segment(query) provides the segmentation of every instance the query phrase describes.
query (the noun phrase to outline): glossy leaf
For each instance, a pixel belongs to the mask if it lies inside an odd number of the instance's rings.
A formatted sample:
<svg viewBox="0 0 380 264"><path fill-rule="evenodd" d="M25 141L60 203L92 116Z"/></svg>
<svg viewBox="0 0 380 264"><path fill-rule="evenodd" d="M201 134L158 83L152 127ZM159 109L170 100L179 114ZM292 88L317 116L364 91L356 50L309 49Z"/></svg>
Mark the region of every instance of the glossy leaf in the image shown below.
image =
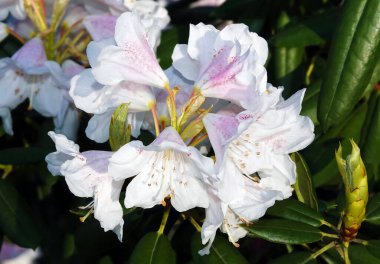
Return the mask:
<svg viewBox="0 0 380 264"><path fill-rule="evenodd" d="M380 260L380 240L368 240L368 243L367 248L370 253Z"/></svg>
<svg viewBox="0 0 380 264"><path fill-rule="evenodd" d="M160 66L164 69L169 68L171 65L172 61L171 56L175 46L178 42L179 39L178 34L178 30L177 26L162 32L161 41L160 45L158 47L157 52L157 56L159 59Z"/></svg>
<svg viewBox="0 0 380 264"><path fill-rule="evenodd" d="M161 264L159 263L165 264L176 263L176 257L175 253L172 248L169 241L166 236L158 234L157 232L152 232L145 235L137 244L131 256L130 261L131 264L143 264L147 263L152 264Z"/></svg>
<svg viewBox="0 0 380 264"><path fill-rule="evenodd" d="M367 206L366 215L365 221L370 222L370 223L380 225L380 193L379 193L374 196L370 198Z"/></svg>
<svg viewBox="0 0 380 264"><path fill-rule="evenodd" d="M307 116L312 120L315 125L316 125L320 124L317 118L317 105L321 84L321 80L318 80L310 85L306 90L305 96L303 100L302 105L301 115Z"/></svg>
<svg viewBox="0 0 380 264"><path fill-rule="evenodd" d="M379 157L380 149L380 91L375 91L371 97L371 103L374 105L369 105L374 108L372 110L367 116L367 120L366 120L368 124L367 128L367 132L364 139L364 143L362 147L363 156L369 175L372 176L372 174L376 181L380 178L378 174L380 166L380 161Z"/></svg>
<svg viewBox="0 0 380 264"><path fill-rule="evenodd" d="M338 10L333 9L313 16L305 20L292 25L286 27L269 40L269 43L275 46L280 47L303 47L322 44L329 40L333 33L334 27L338 14Z"/></svg>
<svg viewBox="0 0 380 264"><path fill-rule="evenodd" d="M330 49L328 63L325 77L322 84L318 105L318 118L325 131L330 127L343 119L353 109L365 90L370 81L377 62L380 55L380 29L379 25L380 3L378 0L365 0L361 1L353 0L348 0L344 2L340 21L336 31L334 40Z"/></svg>
<svg viewBox="0 0 380 264"><path fill-rule="evenodd" d="M5 236L22 247L35 249L39 244L41 240L41 233L40 226L36 222L31 209L19 194L13 186L4 180L0 180L0 229L3 230Z"/></svg>
<svg viewBox="0 0 380 264"><path fill-rule="evenodd" d="M277 243L292 244L297 244L310 243L318 241L322 239L322 235L319 229L315 227L299 222L288 220L282 220L278 219L274 220L270 219L271 220L260 220L252 225L246 228L251 235L262 238L269 241Z"/></svg>
<svg viewBox="0 0 380 264"><path fill-rule="evenodd" d="M25 148L20 148L22 147L18 148L12 148L4 149L0 150L0 164L23 165L27 164L31 164L39 162L44 161L46 156L48 153L48 151L44 149L35 147Z"/></svg>
<svg viewBox="0 0 380 264"><path fill-rule="evenodd" d="M351 261L351 264L355 264L372 263L379 263L380 261L380 260L370 253L366 247L362 245L350 245L349 249L348 249L350 261Z"/></svg>
<svg viewBox="0 0 380 264"><path fill-rule="evenodd" d="M191 243L191 251L193 259L194 264L208 264L229 263L244 264L248 262L234 246L225 238L217 235L210 249L210 254L201 256L197 252L206 246L201 244L201 237L199 231L193 235Z"/></svg>
<svg viewBox="0 0 380 264"><path fill-rule="evenodd" d="M292 252L292 253L282 256L276 259L272 262L270 263L275 264L288 264L292 263L301 264L312 264L317 263L316 259L310 259L311 255L311 253L305 252Z"/></svg>
<svg viewBox="0 0 380 264"><path fill-rule="evenodd" d="M294 161L296 165L297 179L294 187L297 196L300 201L308 205L312 208L318 211L318 203L313 185L311 175L308 167L305 161L299 153L293 153L291 156L292 160Z"/></svg>
<svg viewBox="0 0 380 264"><path fill-rule="evenodd" d="M324 220L322 215L311 208L307 205L303 203L293 199L288 199L286 200L276 202L274 206L273 206L268 209L266 214L268 215L280 217L286 219L304 223L316 227L322 226L322 221Z"/></svg>

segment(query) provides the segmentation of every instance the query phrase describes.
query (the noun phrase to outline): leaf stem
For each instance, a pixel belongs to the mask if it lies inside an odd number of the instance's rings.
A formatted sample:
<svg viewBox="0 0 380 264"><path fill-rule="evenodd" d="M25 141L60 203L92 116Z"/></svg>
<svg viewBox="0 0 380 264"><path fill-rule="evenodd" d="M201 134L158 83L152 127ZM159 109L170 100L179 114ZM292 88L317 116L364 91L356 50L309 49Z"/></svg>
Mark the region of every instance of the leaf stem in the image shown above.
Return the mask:
<svg viewBox="0 0 380 264"><path fill-rule="evenodd" d="M335 234L325 233L326 232L321 232L322 236L327 237L338 239L339 239L339 236Z"/></svg>
<svg viewBox="0 0 380 264"><path fill-rule="evenodd" d="M338 227L336 227L330 223L324 220L321 221L322 225L324 225L331 228L332 229L337 232L340 231L336 228Z"/></svg>
<svg viewBox="0 0 380 264"><path fill-rule="evenodd" d="M369 245L368 244L368 241L367 240L359 239L353 239L352 242L364 245L365 246Z"/></svg>
<svg viewBox="0 0 380 264"><path fill-rule="evenodd" d="M164 232L165 227L167 222L170 211L171 206L169 204L165 209L162 219L159 229L157 232L159 235L162 235Z"/></svg>
<svg viewBox="0 0 380 264"><path fill-rule="evenodd" d="M336 246L337 242L335 241L333 241L331 242L320 249L312 254L309 258L309 260L314 259L315 259L320 255L332 248Z"/></svg>

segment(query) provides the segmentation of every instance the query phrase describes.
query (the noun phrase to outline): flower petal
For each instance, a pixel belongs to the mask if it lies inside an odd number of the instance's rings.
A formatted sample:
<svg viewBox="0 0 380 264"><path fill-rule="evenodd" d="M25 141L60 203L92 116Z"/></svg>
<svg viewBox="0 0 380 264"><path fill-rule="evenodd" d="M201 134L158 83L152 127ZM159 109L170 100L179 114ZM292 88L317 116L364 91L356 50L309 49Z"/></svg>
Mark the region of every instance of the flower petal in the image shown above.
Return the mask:
<svg viewBox="0 0 380 264"><path fill-rule="evenodd" d="M107 141L109 137L109 128L113 111L116 109L109 109L109 110L102 114L95 114L89 121L87 127L85 131L87 137L92 140L98 143L103 143Z"/></svg>
<svg viewBox="0 0 380 264"><path fill-rule="evenodd" d="M91 36L93 40L98 41L103 39L110 38L114 36L115 30L116 21L117 17L110 15L93 15L91 16L87 16L83 21L83 23L85 27Z"/></svg>

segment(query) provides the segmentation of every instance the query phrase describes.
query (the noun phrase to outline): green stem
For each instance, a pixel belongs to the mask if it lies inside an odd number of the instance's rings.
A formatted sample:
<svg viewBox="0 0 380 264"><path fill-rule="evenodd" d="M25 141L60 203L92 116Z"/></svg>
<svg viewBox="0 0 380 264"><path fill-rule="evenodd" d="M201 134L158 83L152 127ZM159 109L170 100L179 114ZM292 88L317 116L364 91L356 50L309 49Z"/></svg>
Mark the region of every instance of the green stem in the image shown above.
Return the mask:
<svg viewBox="0 0 380 264"><path fill-rule="evenodd" d="M182 217L190 221L190 222L198 232L201 232L202 228L201 227L195 219L189 215L182 214Z"/></svg>
<svg viewBox="0 0 380 264"><path fill-rule="evenodd" d="M335 231L339 232L337 231L340 231L336 228L338 227L336 227L330 223L324 220L321 221L322 225L324 225L328 227L329 227Z"/></svg>
<svg viewBox="0 0 380 264"><path fill-rule="evenodd" d="M339 239L339 236L334 234L332 234L321 232L322 236L327 237L338 239Z"/></svg>
<svg viewBox="0 0 380 264"><path fill-rule="evenodd" d="M336 241L333 241L331 242L320 249L312 254L309 258L309 260L314 259L315 259L322 254L332 248L336 246Z"/></svg>
<svg viewBox="0 0 380 264"><path fill-rule="evenodd" d="M348 246L343 246L344 256L344 258L345 264L349 264L351 263L349 258L348 251Z"/></svg>
<svg viewBox="0 0 380 264"><path fill-rule="evenodd" d="M369 245L368 244L368 241L367 240L359 239L353 239L352 242L364 245L365 246Z"/></svg>
<svg viewBox="0 0 380 264"><path fill-rule="evenodd" d="M170 211L171 206L169 204L165 209L162 219L159 229L157 232L158 234L162 235L164 232L165 227L167 222Z"/></svg>

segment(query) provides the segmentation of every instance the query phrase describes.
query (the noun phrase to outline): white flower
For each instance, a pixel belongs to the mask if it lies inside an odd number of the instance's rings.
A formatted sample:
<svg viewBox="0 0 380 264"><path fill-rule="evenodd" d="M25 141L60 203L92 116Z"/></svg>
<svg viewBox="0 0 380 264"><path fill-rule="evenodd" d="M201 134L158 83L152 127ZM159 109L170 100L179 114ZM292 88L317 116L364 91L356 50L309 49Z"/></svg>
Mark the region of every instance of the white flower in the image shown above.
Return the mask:
<svg viewBox="0 0 380 264"><path fill-rule="evenodd" d="M25 19L24 0L0 0L0 20L4 20L8 17L9 13L14 17L17 19L21 19L19 20Z"/></svg>
<svg viewBox="0 0 380 264"><path fill-rule="evenodd" d="M125 12L117 20L115 30L115 45L110 45L102 49L97 56L89 59L97 62L96 65L91 65L93 68L92 72L96 80L103 85L115 85L125 81L143 85L147 85L159 88L163 88L168 86L168 79L159 65L153 50L155 40L151 39L150 44L143 26L139 20L138 16L130 12ZM87 55L91 57L92 53Z"/></svg>
<svg viewBox="0 0 380 264"><path fill-rule="evenodd" d="M125 207L130 208L135 206L145 208L149 208L162 203L167 196L170 196L173 207L180 212L188 210L196 207L208 208L209 204L205 182L209 176L214 173L213 161L209 158L202 156L196 148L186 146L176 131L172 128L168 127L158 136L154 142L147 146L143 146L142 142L138 141L133 141L120 148L110 159L109 171L113 178L117 181L136 176L127 186L125 200Z"/></svg>
<svg viewBox="0 0 380 264"><path fill-rule="evenodd" d="M98 151L93 151L79 152L79 146L62 135L56 134L53 132L48 132L49 135L55 143L57 151L48 155L46 159L49 171L54 175L60 175L64 176L70 190L73 194L79 197L93 197L94 216L98 220L105 231L113 230L117 235L120 241L122 240L123 224L123 213L122 208L119 202L119 195L124 181L114 181L108 172L109 159L114 152Z"/></svg>
<svg viewBox="0 0 380 264"><path fill-rule="evenodd" d="M190 31L188 44L178 44L175 48L172 56L174 68L180 72L185 78L194 81L196 86L205 97L213 97L227 100L245 107L249 106L255 90L265 90L266 86L266 71L263 66L267 58L268 52L267 42L256 34L249 31L248 27L242 24L230 24L220 31L210 25L205 25L201 23L197 25L190 25Z"/></svg>
<svg viewBox="0 0 380 264"><path fill-rule="evenodd" d="M262 107L255 112L243 111L236 116L215 114L209 114L203 119L217 159L217 179L214 184L217 196L221 201L240 221L247 222L258 219L264 215L268 207L272 206L276 200L281 200L291 196L293 185L296 179L295 166L288 154L302 149L311 143L314 138L314 126L310 119L299 115L304 91L303 89L284 102L279 96L281 91L271 87L266 94L262 95ZM223 210L224 216L225 218L227 210Z"/></svg>

